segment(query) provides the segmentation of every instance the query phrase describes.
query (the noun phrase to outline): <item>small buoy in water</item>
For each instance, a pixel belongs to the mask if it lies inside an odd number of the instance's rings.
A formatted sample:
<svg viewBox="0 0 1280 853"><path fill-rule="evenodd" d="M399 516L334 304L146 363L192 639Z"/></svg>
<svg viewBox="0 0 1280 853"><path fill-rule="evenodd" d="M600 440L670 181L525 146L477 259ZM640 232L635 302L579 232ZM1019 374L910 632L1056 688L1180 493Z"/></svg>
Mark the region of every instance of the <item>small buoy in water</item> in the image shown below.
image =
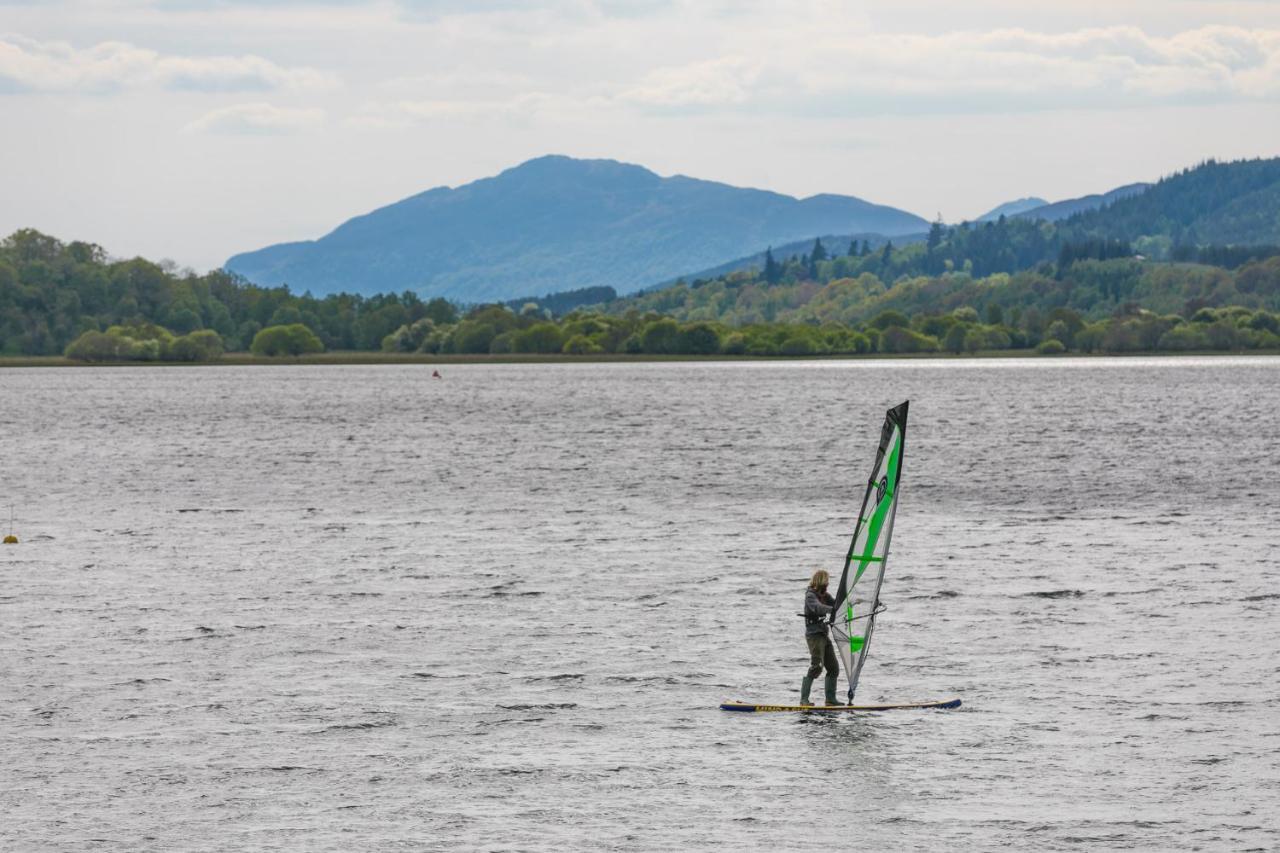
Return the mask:
<svg viewBox="0 0 1280 853"><path fill-rule="evenodd" d="M5 536L3 540L3 544L18 544L19 542L18 538L14 534L10 534Z"/></svg>
<svg viewBox="0 0 1280 853"><path fill-rule="evenodd" d="M439 374L438 370L433 370L432 377L433 378L438 378L436 379L442 378L440 372Z"/></svg>

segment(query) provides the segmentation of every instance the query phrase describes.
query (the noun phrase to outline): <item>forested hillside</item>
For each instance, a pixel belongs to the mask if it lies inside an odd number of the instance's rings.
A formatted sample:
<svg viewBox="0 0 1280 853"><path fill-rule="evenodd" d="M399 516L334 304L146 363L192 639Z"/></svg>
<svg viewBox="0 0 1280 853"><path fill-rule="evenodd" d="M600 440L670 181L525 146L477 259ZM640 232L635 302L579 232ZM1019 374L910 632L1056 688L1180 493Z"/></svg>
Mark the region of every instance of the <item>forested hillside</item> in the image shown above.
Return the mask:
<svg viewBox="0 0 1280 853"><path fill-rule="evenodd" d="M888 238L876 234L827 235L820 238L827 251L855 258L837 270L837 277L871 273L888 282L900 277L964 271L980 277L1000 272L1011 273L1088 255L1100 259L1117 254L1139 254L1151 260L1190 260L1206 250L1213 264L1225 263L1227 248L1236 252L1236 266L1248 259L1238 248L1280 246L1280 158L1226 163L1211 162L1174 174L1154 185L1131 184L1104 194L1068 200L1005 215L998 208L977 221L948 226L936 221L927 232ZM687 275L686 279L714 279L730 273L766 266L763 251ZM813 236L805 243L795 242L770 248L775 258L805 255ZM887 241L894 245L887 256L862 260L868 249L881 253Z"/></svg>
<svg viewBox="0 0 1280 853"><path fill-rule="evenodd" d="M954 226L934 222L925 239L898 245L864 240L819 241L818 265L809 251L796 255L792 246L759 258L750 271L741 263L697 277L706 281L747 273L747 281L755 274L771 285L804 281L822 282L870 274L889 285L903 278L961 273L977 278L1031 270L1054 276L1077 260L1103 260L1139 256L1145 260L1203 260L1230 268L1280 251L1280 158L1222 164L1211 162L1173 175L1137 194L1118 189L1112 204L1053 222L1028 214ZM638 304L666 304L681 301L679 296L658 291L637 297ZM776 264L786 257L798 262L784 272Z"/></svg>
<svg viewBox="0 0 1280 853"><path fill-rule="evenodd" d="M0 242L0 354L60 355L70 342L86 331L104 331L113 326L142 323L157 324L178 335L205 329L216 331L227 350L247 349L259 331L268 326L304 323L331 349L379 349L383 337L400 326L428 316L447 322L455 318L455 307L443 299L426 302L411 294L364 297L344 293L319 299L295 295L286 288L260 288L222 270L200 275L164 267L142 259L111 260L100 246L84 242L66 243L32 230L21 230Z"/></svg>
<svg viewBox="0 0 1280 853"><path fill-rule="evenodd" d="M1109 241L1065 245L1059 261L1016 273L990 272L1011 244L1030 251L1044 238L1039 229L1009 223L958 230L961 236L948 246L966 258L962 270L938 246L931 255L927 245L828 257L820 241L807 255L766 263L765 270L737 272L711 280L700 280L633 297L614 300L601 306L606 313L657 312L686 322L703 321L740 325L762 322L787 322L861 324L887 309L914 314L944 313L966 305L984 313L994 306L1006 313L1033 310L1043 314L1057 308L1068 308L1087 318L1103 318L1130 307L1189 316L1204 307L1238 306L1280 310L1280 250L1257 250L1236 269L1196 263L1154 262L1133 257L1126 244ZM1006 227L1020 236L1017 243L999 233ZM944 271L931 274L920 269L939 267Z"/></svg>
<svg viewBox="0 0 1280 853"><path fill-rule="evenodd" d="M1217 243L1228 244L1280 244L1280 157L1224 163L1212 161L1165 178L1141 193L1124 198L1100 209L1077 214L1061 223L1070 240L1092 237L1132 241L1165 239L1168 245Z"/></svg>

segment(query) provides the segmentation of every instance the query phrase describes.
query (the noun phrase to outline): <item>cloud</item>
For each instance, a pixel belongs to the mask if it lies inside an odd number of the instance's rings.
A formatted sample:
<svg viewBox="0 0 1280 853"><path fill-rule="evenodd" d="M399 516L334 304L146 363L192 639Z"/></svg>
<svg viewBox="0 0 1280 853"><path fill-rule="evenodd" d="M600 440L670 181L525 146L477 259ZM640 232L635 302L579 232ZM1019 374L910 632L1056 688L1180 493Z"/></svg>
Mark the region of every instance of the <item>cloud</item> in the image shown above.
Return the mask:
<svg viewBox="0 0 1280 853"><path fill-rule="evenodd" d="M457 93L368 103L345 121L349 126L365 129L393 129L433 124L455 126L485 124L525 125L537 119L566 120L581 114L583 109L598 111L616 106L604 98L588 95L561 95L531 89L508 95L493 93L482 95L461 95Z"/></svg>
<svg viewBox="0 0 1280 853"><path fill-rule="evenodd" d="M320 109L292 108L277 107L267 103L247 103L216 109L187 124L183 130L190 133L206 133L240 135L276 135L296 133L319 127L325 121L325 112Z"/></svg>
<svg viewBox="0 0 1280 853"><path fill-rule="evenodd" d="M81 49L64 42L41 42L14 35L0 36L0 92L56 92L101 93L143 88L219 92L321 89L331 87L336 81L332 75L306 67L286 68L258 56L195 56L167 55L123 42L105 42Z"/></svg>
<svg viewBox="0 0 1280 853"><path fill-rule="evenodd" d="M1157 36L1135 26L1096 27L1054 32L1016 28L936 33L873 31L867 21L839 13L820 0L809 0L811 15L793 15L786 28L771 23L771 10L747 2L737 18L725 17L726 31L717 35L705 6L685 28L710 33L701 43L662 40L674 24L656 3L645 22L594 21L571 27L551 27L547 21L528 20L529 28L486 26L482 33L459 24L448 30L453 43L472 43L473 51L442 45L456 60L446 67L383 81L379 97L357 110L347 124L369 128L393 128L433 122L528 121L613 114L609 122L630 115L681 116L714 114L752 117L766 115L846 119L877 115L960 115L1267 101L1280 99L1280 29L1207 26ZM526 61L499 64L479 57L524 56ZM637 45L662 44L662 49L645 52ZM592 74L574 73L573 68L595 68Z"/></svg>
<svg viewBox="0 0 1280 853"><path fill-rule="evenodd" d="M805 33L807 45L778 43L773 50L730 53L715 59L655 69L618 94L618 100L654 111L762 110L768 112L833 115L866 112L974 112L1088 106L1116 107L1165 102L1219 102L1280 98L1280 31L1212 26L1158 38L1134 27L1096 28L1053 34L1014 29L934 35Z"/></svg>

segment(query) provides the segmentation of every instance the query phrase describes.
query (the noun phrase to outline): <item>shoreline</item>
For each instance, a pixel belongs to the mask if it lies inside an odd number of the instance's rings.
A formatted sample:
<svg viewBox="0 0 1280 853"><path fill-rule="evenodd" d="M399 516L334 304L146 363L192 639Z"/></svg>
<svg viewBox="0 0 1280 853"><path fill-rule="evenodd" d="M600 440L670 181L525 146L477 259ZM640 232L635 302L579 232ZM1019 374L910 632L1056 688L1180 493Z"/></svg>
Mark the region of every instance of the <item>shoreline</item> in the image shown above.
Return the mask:
<svg viewBox="0 0 1280 853"><path fill-rule="evenodd" d="M265 357L242 353L225 354L217 361L199 362L130 361L90 363L69 359L64 356L0 356L0 369L41 367L52 368L191 367L310 365L409 365L615 363L674 362L754 362L926 360L975 361L1022 358L1051 361L1071 358L1102 359L1205 357L1263 357L1280 355L1280 350L1141 351L1121 353L1065 353L1043 356L1033 349L994 350L963 354L943 353L888 353L786 356L613 354L578 355L556 354L452 354L448 355L408 354L354 351L338 351L288 357Z"/></svg>

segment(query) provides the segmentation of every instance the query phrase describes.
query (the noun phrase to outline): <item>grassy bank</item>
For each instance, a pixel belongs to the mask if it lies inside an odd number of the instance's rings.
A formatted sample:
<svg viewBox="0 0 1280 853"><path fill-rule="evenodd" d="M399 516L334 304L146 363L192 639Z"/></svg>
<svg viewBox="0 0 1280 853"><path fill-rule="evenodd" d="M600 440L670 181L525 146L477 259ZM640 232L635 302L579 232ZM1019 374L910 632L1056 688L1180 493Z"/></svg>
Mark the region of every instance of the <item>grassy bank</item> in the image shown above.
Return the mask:
<svg viewBox="0 0 1280 853"><path fill-rule="evenodd" d="M196 363L188 362L140 361L104 363L87 363L60 356L0 356L0 368L60 367L103 368L128 367L198 367L308 365L385 365L408 364L433 365L470 364L606 363L651 362L751 362L921 360L943 360L950 361L1029 358L1050 360L1068 358L1111 359L1195 356L1280 356L1280 350L1270 349L1190 351L1186 352L1148 351L1121 353L1066 353L1054 355L1040 355L1034 349L1006 350L981 351L969 354L935 353L791 356L598 354L588 355L542 354L435 355L353 351L337 351L290 357L265 357L243 352L227 353L216 361Z"/></svg>

